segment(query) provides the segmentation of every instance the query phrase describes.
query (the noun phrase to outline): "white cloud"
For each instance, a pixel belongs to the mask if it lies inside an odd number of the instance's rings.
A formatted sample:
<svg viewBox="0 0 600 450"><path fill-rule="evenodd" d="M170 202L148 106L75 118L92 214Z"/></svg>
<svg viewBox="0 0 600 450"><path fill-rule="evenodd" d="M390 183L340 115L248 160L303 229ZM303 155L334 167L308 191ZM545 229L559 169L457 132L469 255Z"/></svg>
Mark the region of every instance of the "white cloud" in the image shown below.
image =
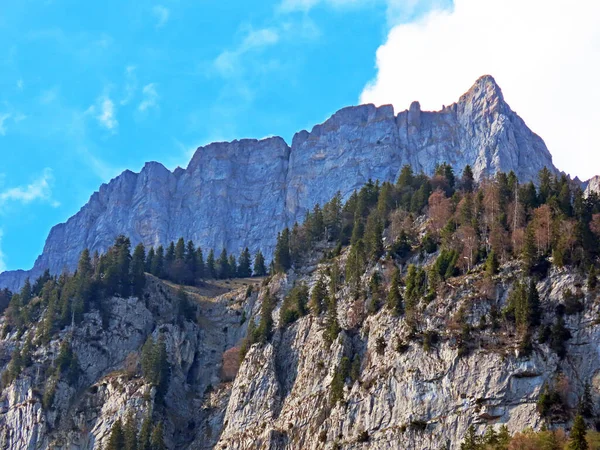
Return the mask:
<svg viewBox="0 0 600 450"><path fill-rule="evenodd" d="M7 131L5 123L7 120L11 118L12 114L8 113L3 113L1 114L0 115L0 134L1 136L5 136Z"/></svg>
<svg viewBox="0 0 600 450"><path fill-rule="evenodd" d="M5 272L3 271L7 270L6 259L2 249L3 230L0 227L0 273Z"/></svg>
<svg viewBox="0 0 600 450"><path fill-rule="evenodd" d="M144 112L150 109L158 106L158 100L159 96L156 87L156 83L151 83L144 86L142 90L143 98L142 102L139 104L138 109L140 112Z"/></svg>
<svg viewBox="0 0 600 450"><path fill-rule="evenodd" d="M115 111L114 104L109 97L105 96L101 101L100 112L97 118L102 125L109 130L112 130L118 126L118 123L115 116Z"/></svg>
<svg viewBox="0 0 600 450"><path fill-rule="evenodd" d="M101 126L110 131L114 131L118 126L118 122L116 118L116 111L114 103L106 93L97 99L96 104L89 107L85 114L90 114L94 116Z"/></svg>
<svg viewBox="0 0 600 450"><path fill-rule="evenodd" d="M280 38L279 31L273 28L264 28L256 30L250 30L246 35L238 47L232 50L227 50L223 52L215 59L214 64L215 69L223 76L230 76L238 74L242 70L241 63L242 56L251 51L257 51L270 46L277 44Z"/></svg>
<svg viewBox="0 0 600 450"><path fill-rule="evenodd" d="M306 12L320 4L324 4L338 8L352 6L359 6L368 3L374 3L375 0L283 0L280 5L280 9L284 12L302 11Z"/></svg>
<svg viewBox="0 0 600 450"><path fill-rule="evenodd" d="M136 66L132 65L128 65L125 70L125 80L126 78L125 87L125 95L120 102L121 105L127 105L132 99L134 95L137 88Z"/></svg>
<svg viewBox="0 0 600 450"><path fill-rule="evenodd" d="M26 186L22 186L10 188L0 191L0 208L4 206L10 202L14 202L22 204L28 204L37 200L48 202L51 206L56 207L60 205L59 203L52 199L52 192L51 185L53 182L53 171L49 168L45 168L41 176L36 179Z"/></svg>
<svg viewBox="0 0 600 450"><path fill-rule="evenodd" d="M16 85L18 90L22 91L24 87L24 83L23 79L18 79Z"/></svg>
<svg viewBox="0 0 600 450"><path fill-rule="evenodd" d="M169 20L170 14L170 10L162 5L157 5L152 9L153 13L157 20L156 27L159 28L163 27L167 22Z"/></svg>
<svg viewBox="0 0 600 450"><path fill-rule="evenodd" d="M380 104L393 103L397 111L406 109L412 100L419 100L424 109L439 109L442 105L454 102L482 74L492 74L503 90L506 100L534 131L544 138L558 168L585 179L600 172L600 155L596 132L600 116L598 107L600 100L600 1L589 0L567 3L557 0L456 0L452 10L437 9L415 22L394 27L387 36L387 42L378 49L376 58L377 74L375 79L366 86L360 98L360 102Z"/></svg>

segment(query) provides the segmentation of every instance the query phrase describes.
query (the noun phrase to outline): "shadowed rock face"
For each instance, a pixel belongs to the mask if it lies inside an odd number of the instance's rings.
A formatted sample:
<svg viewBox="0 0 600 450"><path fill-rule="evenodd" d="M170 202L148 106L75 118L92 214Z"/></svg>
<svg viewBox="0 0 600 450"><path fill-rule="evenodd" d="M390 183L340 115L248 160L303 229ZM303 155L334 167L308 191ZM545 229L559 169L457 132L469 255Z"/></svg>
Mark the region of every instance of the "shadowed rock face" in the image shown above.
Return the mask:
<svg viewBox="0 0 600 450"><path fill-rule="evenodd" d="M128 170L99 189L76 215L51 230L42 253L31 270L0 273L0 286L17 290L27 277L35 278L48 268L54 273L73 269L83 248L103 252L120 233L130 236L133 246L140 242L148 246L164 244L182 237L193 240L205 249L225 249L236 254L247 245L252 252L261 249L269 259L273 251L277 232L301 219L317 203L325 203L339 190L345 199L369 179L384 181L394 181L403 165L410 164L415 170L431 174L438 163L448 162L459 175L467 164L471 165L477 179L502 171L514 170L521 180L532 180L544 165L555 171L550 154L541 138L529 130L521 118L505 103L501 90L491 76L484 76L456 103L436 112L423 112L416 101L407 110L395 115L392 106L361 105L342 109L325 122L314 127L311 132L301 131L294 136L291 148L279 137L260 140L243 140L226 143L214 143L198 149L187 168L171 172L159 163L148 163L138 175Z"/></svg>

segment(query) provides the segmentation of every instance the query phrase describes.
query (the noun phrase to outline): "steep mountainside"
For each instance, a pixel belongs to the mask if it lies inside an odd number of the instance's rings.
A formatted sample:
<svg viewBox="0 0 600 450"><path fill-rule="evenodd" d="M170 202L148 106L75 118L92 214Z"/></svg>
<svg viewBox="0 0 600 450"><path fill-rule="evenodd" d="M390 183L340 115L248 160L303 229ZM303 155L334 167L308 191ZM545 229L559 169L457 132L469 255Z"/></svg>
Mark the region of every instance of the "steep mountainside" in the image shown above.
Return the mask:
<svg viewBox="0 0 600 450"><path fill-rule="evenodd" d="M0 447L12 450L210 450L392 449L501 450L543 447L507 445L512 435L526 429L544 430L554 440L575 436L575 424L589 429L589 438L598 440L600 387L600 300L600 196L585 197L567 178L542 171L538 188L503 173L477 186L468 170L459 180L445 164L433 178L415 174L406 165L396 183L368 183L342 205L336 198L308 214L304 223L278 235L270 276L249 278L248 259L219 258L216 271L202 259L194 244L180 241L166 255L138 244L132 254L128 238L120 236L106 253L96 258L83 250L75 273L53 277L47 273L15 294L0 290ZM192 286L173 284L185 274ZM485 432L487 448L477 444ZM471 435L471 445L460 446Z"/></svg>
<svg viewBox="0 0 600 450"><path fill-rule="evenodd" d="M165 244L182 236L193 240L205 249L225 249L236 254L246 245L253 252L260 248L269 259L274 249L276 232L304 218L305 213L317 203L323 204L339 190L344 200L369 179L384 181L394 180L403 165L410 164L415 170L430 174L438 163L448 162L459 175L467 164L471 165L476 179L489 176L499 171L514 171L521 180L532 180L544 165L556 173L551 156L541 138L529 130L523 121L505 102L501 91L491 76L484 76L456 103L436 112L422 112L418 103L413 103L408 110L395 115L392 106L364 105L342 109L325 122L308 131L300 131L293 139L291 148L280 138L215 143L198 149L187 168L171 172L158 163L148 163L139 174L127 171L102 187L76 215L51 230L42 253L31 270L0 273L0 287L19 288L27 277L36 278L48 267L54 275L74 268L81 249L105 251L119 233L129 236L134 246L139 242L149 245Z"/></svg>

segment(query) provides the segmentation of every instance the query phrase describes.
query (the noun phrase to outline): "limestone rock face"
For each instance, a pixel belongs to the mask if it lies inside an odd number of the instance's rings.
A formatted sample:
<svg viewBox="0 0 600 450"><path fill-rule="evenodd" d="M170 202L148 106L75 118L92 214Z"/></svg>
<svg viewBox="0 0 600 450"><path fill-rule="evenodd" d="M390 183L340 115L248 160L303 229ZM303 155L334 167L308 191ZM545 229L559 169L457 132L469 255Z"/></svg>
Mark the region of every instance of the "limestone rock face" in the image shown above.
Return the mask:
<svg viewBox="0 0 600 450"><path fill-rule="evenodd" d="M223 248L236 254L247 245L253 253L260 248L270 259L278 231L303 219L306 211L331 199L340 190L344 199L369 180L394 181L403 165L410 164L415 170L431 174L437 164L448 162L459 175L468 163L472 166L476 178L491 176L498 171L514 170L521 180L533 180L540 169L546 166L555 171L550 154L541 138L534 134L506 103L500 89L491 76L484 76L456 103L436 112L423 112L416 101L405 111L395 114L392 106L361 105L342 109L310 131L301 131L294 136L291 148L280 138L215 143L198 149L187 168L171 172L158 163L148 163L138 175L128 170L99 189L76 215L51 230L42 253L31 270L0 273L0 286L17 290L27 277L36 278L47 268L54 274L73 269L83 248L103 252L119 234L130 236L133 246L140 242L148 246L164 245L181 237L193 240L207 250L211 248L218 252Z"/></svg>
<svg viewBox="0 0 600 450"><path fill-rule="evenodd" d="M589 195L593 192L600 194L600 176L594 176L589 180L584 183L585 191L585 196Z"/></svg>

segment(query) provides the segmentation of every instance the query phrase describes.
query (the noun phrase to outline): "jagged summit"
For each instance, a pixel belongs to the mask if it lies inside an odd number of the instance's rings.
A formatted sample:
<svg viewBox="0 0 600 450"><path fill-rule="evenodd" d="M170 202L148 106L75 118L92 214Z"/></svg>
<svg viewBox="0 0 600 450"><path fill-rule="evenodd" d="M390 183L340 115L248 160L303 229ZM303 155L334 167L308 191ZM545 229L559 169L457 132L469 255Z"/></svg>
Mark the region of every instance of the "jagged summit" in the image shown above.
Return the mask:
<svg viewBox="0 0 600 450"><path fill-rule="evenodd" d="M533 180L540 169L546 166L557 172L544 143L505 102L501 90L490 75L478 79L471 89L455 103L438 112L422 111L417 101L397 115L391 105L377 107L371 104L343 108L322 123L296 134L290 146L280 137L214 143L198 148L187 167L172 172L156 161L146 164L139 174L127 171L101 187L77 214L51 230L42 253L31 270L0 273L0 287L18 288L28 276L37 277L47 268L56 273L74 268L82 249L105 251L118 234L129 235L133 245L141 242L148 246L164 244L182 237L193 240L206 249L225 249L236 254L247 245L252 252L260 249L270 258L278 230L303 220L305 213L317 203L324 204L339 190L345 199L369 179L384 181L396 179L403 165L410 164L416 172L432 173L438 163L448 162L459 175L466 165L471 165L476 179L492 176L499 171L514 171L521 180Z"/></svg>

